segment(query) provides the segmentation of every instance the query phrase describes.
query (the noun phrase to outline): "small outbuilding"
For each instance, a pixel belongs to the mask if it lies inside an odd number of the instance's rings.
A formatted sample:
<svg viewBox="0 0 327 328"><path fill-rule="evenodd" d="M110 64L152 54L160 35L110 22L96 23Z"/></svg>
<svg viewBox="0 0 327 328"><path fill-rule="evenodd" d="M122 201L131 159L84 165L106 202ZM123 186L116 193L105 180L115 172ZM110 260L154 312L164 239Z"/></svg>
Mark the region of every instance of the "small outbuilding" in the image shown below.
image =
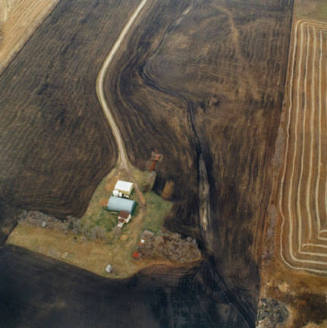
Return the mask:
<svg viewBox="0 0 327 328"><path fill-rule="evenodd" d="M126 199L112 196L113 197L110 197L107 205L107 209L110 211L120 212L122 211L130 213L128 214L133 214L133 212L136 206L136 202L133 200Z"/></svg>
<svg viewBox="0 0 327 328"><path fill-rule="evenodd" d="M132 182L122 181L124 180L118 180L115 186L113 191L113 195L116 197L121 197L130 198L131 195L133 191L134 186Z"/></svg>
<svg viewBox="0 0 327 328"><path fill-rule="evenodd" d="M118 217L118 227L121 228L124 226L122 225L129 223L129 222L131 219L131 214L128 212L124 211L120 211Z"/></svg>

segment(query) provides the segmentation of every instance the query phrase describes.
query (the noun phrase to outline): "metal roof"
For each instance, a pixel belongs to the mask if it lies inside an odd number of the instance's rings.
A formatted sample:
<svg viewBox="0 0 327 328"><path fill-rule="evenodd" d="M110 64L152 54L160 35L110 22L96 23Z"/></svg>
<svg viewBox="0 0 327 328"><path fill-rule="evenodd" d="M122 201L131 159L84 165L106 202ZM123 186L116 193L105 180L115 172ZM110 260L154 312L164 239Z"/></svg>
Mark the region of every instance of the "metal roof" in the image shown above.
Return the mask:
<svg viewBox="0 0 327 328"><path fill-rule="evenodd" d="M133 188L133 183L121 180L118 180L114 188L115 190L119 190L119 191L128 193L129 195L132 192Z"/></svg>
<svg viewBox="0 0 327 328"><path fill-rule="evenodd" d="M113 196L109 198L108 204L107 206L108 210L113 211L118 211L116 212L125 211L129 213L132 213L136 205L136 202L132 200L116 197Z"/></svg>

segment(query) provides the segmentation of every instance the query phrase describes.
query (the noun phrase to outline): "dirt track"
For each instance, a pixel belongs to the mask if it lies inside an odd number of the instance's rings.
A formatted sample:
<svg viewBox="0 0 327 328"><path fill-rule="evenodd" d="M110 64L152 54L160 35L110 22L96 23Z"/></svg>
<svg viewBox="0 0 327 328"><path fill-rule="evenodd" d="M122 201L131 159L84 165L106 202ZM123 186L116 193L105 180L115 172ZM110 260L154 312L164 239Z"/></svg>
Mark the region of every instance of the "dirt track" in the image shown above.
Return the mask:
<svg viewBox="0 0 327 328"><path fill-rule="evenodd" d="M131 172L131 166L126 150L125 144L120 132L119 128L109 107L106 101L104 90L104 81L108 68L112 62L115 55L116 54L133 24L138 17L142 11L148 0L143 0L136 9L124 27L117 40L113 46L105 60L103 65L99 73L96 84L96 90L99 101L102 107L104 113L109 125L112 130L113 135L117 144L119 153L118 161L118 165L125 169L129 172ZM130 178L134 183L136 191L142 205L145 205L146 201L133 176L131 174Z"/></svg>
<svg viewBox="0 0 327 328"><path fill-rule="evenodd" d="M327 57L325 52L327 45L327 25L312 21L300 20L295 24L290 67L289 95L285 126L287 136L283 171L279 193L279 205L282 221L280 240L280 254L285 264L294 269L303 270L315 273L327 274L327 239L325 234L327 226L326 195L327 190L326 185L327 174L326 162L327 156L325 147L326 141L326 110L327 100L324 92L327 82L327 73L326 69Z"/></svg>
<svg viewBox="0 0 327 328"><path fill-rule="evenodd" d="M119 161L121 161L121 165L126 169L129 170L130 164L127 154L125 144L121 136L121 134L117 125L110 109L106 101L104 93L104 79L107 72L108 68L130 29L135 21L142 11L148 0L143 0L136 9L126 24L114 45L108 55L100 71L97 79L96 88L97 93L99 101L102 107L104 113L110 126L119 150Z"/></svg>

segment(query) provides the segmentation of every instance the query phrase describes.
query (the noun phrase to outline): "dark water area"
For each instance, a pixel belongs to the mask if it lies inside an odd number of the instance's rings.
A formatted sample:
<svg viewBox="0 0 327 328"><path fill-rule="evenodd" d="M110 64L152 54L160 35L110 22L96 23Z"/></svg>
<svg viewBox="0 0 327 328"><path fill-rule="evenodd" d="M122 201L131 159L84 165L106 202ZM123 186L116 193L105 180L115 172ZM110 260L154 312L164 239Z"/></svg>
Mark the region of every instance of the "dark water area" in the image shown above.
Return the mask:
<svg viewBox="0 0 327 328"><path fill-rule="evenodd" d="M66 328L76 327L80 328L113 327L117 328L140 327L208 328L213 327L248 327L248 325L228 295L214 278L207 261L194 269L172 269L158 268L154 272L140 273L129 279L119 281L102 278L91 273L28 251L17 247L7 246L0 249L0 328L45 328Z"/></svg>

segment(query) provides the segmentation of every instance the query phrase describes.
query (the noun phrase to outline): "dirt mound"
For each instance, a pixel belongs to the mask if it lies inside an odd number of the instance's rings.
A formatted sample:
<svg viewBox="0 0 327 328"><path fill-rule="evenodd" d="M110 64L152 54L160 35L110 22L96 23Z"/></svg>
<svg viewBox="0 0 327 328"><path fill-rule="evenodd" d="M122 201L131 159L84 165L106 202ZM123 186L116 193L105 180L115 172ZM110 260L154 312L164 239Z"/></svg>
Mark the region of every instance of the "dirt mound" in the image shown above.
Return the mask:
<svg viewBox="0 0 327 328"><path fill-rule="evenodd" d="M261 298L258 310L258 321L257 328L275 328L279 324L285 322L288 317L288 311L285 306L285 305L278 301L274 299Z"/></svg>

